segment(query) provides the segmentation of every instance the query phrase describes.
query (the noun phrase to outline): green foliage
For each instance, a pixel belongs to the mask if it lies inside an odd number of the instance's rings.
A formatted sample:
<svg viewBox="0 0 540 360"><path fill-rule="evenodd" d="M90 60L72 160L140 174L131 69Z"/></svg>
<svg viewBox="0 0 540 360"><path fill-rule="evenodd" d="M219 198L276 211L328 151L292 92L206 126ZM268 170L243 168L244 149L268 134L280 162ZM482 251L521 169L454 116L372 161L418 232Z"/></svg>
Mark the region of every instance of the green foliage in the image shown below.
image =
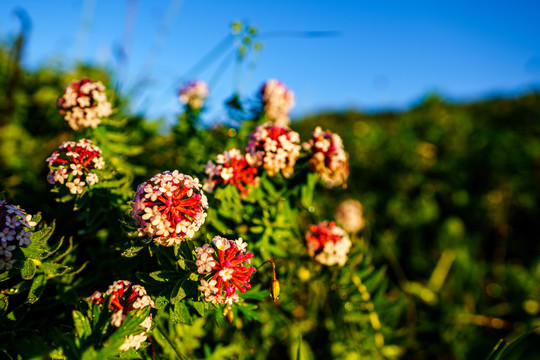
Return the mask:
<svg viewBox="0 0 540 360"><path fill-rule="evenodd" d="M31 71L20 68L16 45L13 50L0 46L0 181L8 199L43 218L29 245L13 251L14 268L0 272L0 353L7 358L94 359L114 358L215 359L242 358L342 359L452 358L523 359L536 357L540 307L538 243L534 242L539 211L540 95L533 93L513 99L497 99L466 105L447 104L433 95L407 113L362 114L355 112L322 114L292 123L305 141L317 125L340 135L350 156L350 176L347 189L324 189L308 165L307 153L298 159L291 178L259 172L259 184L244 195L236 186L219 184L209 196L207 221L194 238L167 248L139 235L130 213L132 196L138 184L163 171L178 169L203 181L205 163L227 149L244 149L254 127L268 120L260 108L250 109L237 93L228 103L235 128L222 125L207 130L199 120L204 109L185 108L171 128L159 131L160 124L129 113L128 99L108 89L115 112L98 127L74 133L54 108L63 87L74 78L90 77L112 89L110 75L101 69L80 66L72 72L51 64ZM200 287L196 250L218 234L232 240L241 236L255 255L250 263L258 270L250 277L252 286L232 306L207 303ZM350 236L352 245L345 265L325 266L313 260L306 251L305 234L311 224L333 219L338 202L350 198L362 201L366 226ZM100 173L100 181L77 196L46 183L47 157L64 141L88 138L101 148L106 164ZM83 299L121 278L144 286L155 306L130 312L118 328L111 325L111 303L95 304ZM118 350L127 337L143 331L139 324L152 313L153 325L140 349ZM239 59L258 47L254 28L232 25L240 40ZM279 279L280 297L273 299L269 292ZM498 343L501 337L514 341Z"/></svg>

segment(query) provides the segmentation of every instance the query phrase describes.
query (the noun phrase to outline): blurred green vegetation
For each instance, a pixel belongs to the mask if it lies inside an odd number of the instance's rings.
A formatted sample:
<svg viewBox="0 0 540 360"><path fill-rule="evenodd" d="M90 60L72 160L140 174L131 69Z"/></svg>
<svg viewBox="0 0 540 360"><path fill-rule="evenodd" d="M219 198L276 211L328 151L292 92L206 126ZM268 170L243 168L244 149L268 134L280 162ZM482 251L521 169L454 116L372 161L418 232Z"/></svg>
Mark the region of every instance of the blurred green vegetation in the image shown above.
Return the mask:
<svg viewBox="0 0 540 360"><path fill-rule="evenodd" d="M355 266L374 276L386 277L382 291L375 287L379 314L386 322L385 336L394 342L373 358L450 359L485 358L501 337L512 341L540 325L540 255L537 229L540 222L540 94L533 92L511 98L498 98L466 104L447 103L435 95L429 96L410 110L398 113L365 114L355 111L319 114L295 121L292 125L305 141L317 125L341 135L350 157L350 176L347 188L341 190L317 188L314 217L332 219L338 202L352 197L363 204L367 225L358 236L356 250L352 251L350 269ZM57 219L56 232L79 239L78 263L91 262L82 273L86 278L73 284L60 306L42 306L32 310L37 317L57 319L68 330L70 319L64 303L92 293L96 284L107 285L111 275L149 268L148 264L138 259L109 259L122 240L117 233L97 224L93 235L81 233L88 219L83 216L73 217L72 207L56 202L46 181L47 168L45 160L63 141L73 140L74 135L55 108L58 96L72 79L86 77L103 82L110 89L114 89L113 77L102 69L81 65L72 71L51 63L30 71L20 67L22 37L0 49L0 181L10 203L19 204L30 213L41 212L47 224ZM331 356L354 359L369 353L378 340L349 325L355 316L340 308L318 308L314 314L285 300L278 316L273 317L274 303L263 303L260 307L264 328L247 324L230 333L203 323L198 317L189 327L158 318L169 331L185 337L183 344L186 354L199 357L230 358L259 345L272 358L295 357L294 348L303 358ZM138 184L156 173L175 168L203 179L204 162L223 151L223 144L242 143L241 131L231 131L226 125L197 131L183 113L169 131L160 131L164 124L129 112L129 100L110 91L108 95L123 125L108 124L90 135L101 140L104 152L117 158L115 168L130 180L117 200L127 199ZM287 295L299 302L311 303L323 296L335 297L333 304L339 304L340 293L366 288L355 280L336 280L337 291L321 294L322 280L305 278L305 272L315 274L316 270L288 264L283 268L302 283ZM159 332L155 337L156 344L168 343ZM398 305L405 315L401 317L390 309ZM374 325L363 321L358 321L361 330ZM362 262L364 251L369 251L369 262ZM329 270L324 279L335 279L335 274ZM101 216L103 221L111 220L105 209ZM317 323L319 316L335 320ZM217 339L232 342L225 347ZM214 336L203 341L203 333ZM38 335L30 331L29 341ZM388 271L372 272L386 267Z"/></svg>

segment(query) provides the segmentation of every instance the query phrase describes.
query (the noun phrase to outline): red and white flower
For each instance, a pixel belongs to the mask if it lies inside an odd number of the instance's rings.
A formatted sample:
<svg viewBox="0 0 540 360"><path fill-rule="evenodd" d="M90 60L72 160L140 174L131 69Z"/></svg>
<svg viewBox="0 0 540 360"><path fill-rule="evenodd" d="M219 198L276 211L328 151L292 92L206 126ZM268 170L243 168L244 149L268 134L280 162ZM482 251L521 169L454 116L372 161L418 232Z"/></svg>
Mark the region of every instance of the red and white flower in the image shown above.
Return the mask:
<svg viewBox="0 0 540 360"><path fill-rule="evenodd" d="M50 170L47 179L50 184L58 184L65 185L69 190L71 194L82 194L87 186L92 186L100 180L94 170L103 168L104 162L101 156L101 150L89 140L82 139L77 142L64 142L57 151L56 151L46 160Z"/></svg>
<svg viewBox="0 0 540 360"><path fill-rule="evenodd" d="M231 304L240 300L237 291L242 293L251 288L250 277L256 270L254 267L243 265L244 261L249 266L250 260L254 255L246 251L247 244L240 237L236 240L231 240L218 236L212 239L213 246L206 244L202 247L196 248L197 258L196 264L198 267L198 273L202 275L201 284L198 288L205 295L205 301L217 304Z"/></svg>
<svg viewBox="0 0 540 360"><path fill-rule="evenodd" d="M27 246L31 244L30 238L33 233L32 231L37 224L34 220L33 222L31 215L27 215L25 211L17 206L8 204L5 200L0 200L0 271L11 269L16 260L12 258L12 252L18 247Z"/></svg>
<svg viewBox="0 0 540 360"><path fill-rule="evenodd" d="M351 242L345 230L335 225L335 222L329 222L325 221L315 225L311 225L310 229L305 236L308 254L318 262L327 266L338 265L343 266L347 260L347 255L351 246Z"/></svg>
<svg viewBox="0 0 540 360"><path fill-rule="evenodd" d="M350 233L355 233L361 230L365 225L365 221L363 215L363 210L362 206L360 202L356 200L349 199L340 203L336 211L335 216L336 222L346 231Z"/></svg>
<svg viewBox="0 0 540 360"><path fill-rule="evenodd" d="M310 168L314 171L319 174L325 186L329 188L341 185L346 186L346 182L349 175L349 169L348 156L344 149L341 137L329 131L324 131L318 126L313 133L311 138L308 142L303 144L304 148L311 152L309 163Z"/></svg>
<svg viewBox="0 0 540 360"><path fill-rule="evenodd" d="M200 80L194 80L187 83L180 89L179 94L179 99L181 103L185 105L194 110L202 109L204 101L207 96L209 91L207 85L204 81Z"/></svg>
<svg viewBox="0 0 540 360"><path fill-rule="evenodd" d="M212 193L216 185L221 183L226 184L232 184L238 188L243 194L247 193L250 185L257 186L258 181L258 177L256 177L257 169L248 163L244 155L237 149L232 149L216 156L216 163L209 160L205 167L205 173L209 176L204 183L203 190Z"/></svg>
<svg viewBox="0 0 540 360"><path fill-rule="evenodd" d="M58 100L58 108L60 113L68 123L72 129L77 130L84 128L90 127L94 128L101 123L101 119L112 114L112 110L111 105L108 101L105 92L105 86L100 82L95 82L86 78L79 81L73 81L65 88L64 93Z"/></svg>
<svg viewBox="0 0 540 360"><path fill-rule="evenodd" d="M264 111L268 120L269 120L282 125L288 125L290 122L289 114L295 103L295 95L282 81L275 79L270 79L263 85L260 91L260 96Z"/></svg>
<svg viewBox="0 0 540 360"><path fill-rule="evenodd" d="M295 164L301 150L299 134L288 127L270 122L257 126L253 133L249 135L250 139L246 147L246 158L250 165L256 167L263 166L267 172L269 176L273 176L281 171L284 177L291 177Z"/></svg>
<svg viewBox="0 0 540 360"><path fill-rule="evenodd" d="M203 224L207 215L205 211L208 207L208 201L202 190L198 179L181 173L176 170L172 172L168 171L156 175L146 182L139 185L133 198L131 215L135 218L135 225L139 227L139 236L152 237L155 242L165 246L171 246L179 243L187 238L192 238Z"/></svg>
<svg viewBox="0 0 540 360"><path fill-rule="evenodd" d="M153 300L148 296L146 290L141 285L132 285L128 280L118 280L113 283L104 294L98 291L94 292L87 300L95 304L105 304L110 303L109 307L113 312L110 322L113 326L119 328L129 313L134 310L139 310L149 306L153 308L154 304ZM126 336L124 341L119 350L126 351L132 347L136 350L140 347L141 343L147 339L147 332L150 331L152 324L152 315L150 315L141 322L140 326L146 330L138 334Z"/></svg>

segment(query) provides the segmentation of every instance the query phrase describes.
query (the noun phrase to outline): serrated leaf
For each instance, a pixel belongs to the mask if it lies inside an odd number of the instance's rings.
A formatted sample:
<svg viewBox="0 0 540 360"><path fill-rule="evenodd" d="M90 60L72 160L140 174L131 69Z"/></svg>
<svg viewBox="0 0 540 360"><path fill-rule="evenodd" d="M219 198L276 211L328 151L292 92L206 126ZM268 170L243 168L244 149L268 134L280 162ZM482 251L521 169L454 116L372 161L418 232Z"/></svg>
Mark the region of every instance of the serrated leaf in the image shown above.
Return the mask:
<svg viewBox="0 0 540 360"><path fill-rule="evenodd" d="M45 275L43 274L38 274L34 279L31 286L26 302L26 303L31 304L32 304L39 300L44 290L47 280Z"/></svg>
<svg viewBox="0 0 540 360"><path fill-rule="evenodd" d="M25 280L29 280L33 278L36 272L36 266L35 262L31 259L26 259L26 260L22 269L21 270L21 277Z"/></svg>
<svg viewBox="0 0 540 360"><path fill-rule="evenodd" d="M169 305L169 300L164 296L158 296L155 301L154 304L155 308L158 309L163 309L168 303Z"/></svg>

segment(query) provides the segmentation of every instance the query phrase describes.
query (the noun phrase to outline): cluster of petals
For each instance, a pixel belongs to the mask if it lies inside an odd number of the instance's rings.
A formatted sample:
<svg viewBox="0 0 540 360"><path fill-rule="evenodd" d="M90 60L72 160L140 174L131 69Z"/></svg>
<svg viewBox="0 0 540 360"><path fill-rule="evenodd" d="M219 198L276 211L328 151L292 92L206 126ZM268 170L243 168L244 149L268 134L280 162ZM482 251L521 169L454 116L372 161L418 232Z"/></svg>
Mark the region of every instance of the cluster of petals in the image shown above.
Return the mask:
<svg viewBox="0 0 540 360"><path fill-rule="evenodd" d="M260 91L260 95L264 111L268 119L279 124L286 125L290 123L289 113L295 104L295 95L282 81L275 79L270 79L265 82Z"/></svg>
<svg viewBox="0 0 540 360"><path fill-rule="evenodd" d="M289 177L292 175L294 166L301 150L299 134L285 125L280 125L269 121L264 124L257 126L253 133L249 135L250 139L246 147L246 158L250 165L257 167L263 166L269 176L273 176L281 171L284 177Z"/></svg>
<svg viewBox="0 0 540 360"><path fill-rule="evenodd" d="M107 290L104 294L98 291L94 292L87 300L95 304L105 304L109 303L110 309L113 311L110 322L115 327L119 328L127 316L131 311L143 309L149 306L154 308L154 302L147 294L146 290L141 285L132 285L128 280L118 280L109 286ZM126 336L124 341L119 350L126 351L132 347L136 350L140 347L141 343L147 339L147 332L150 331L152 324L152 315L148 315L139 325L146 330L138 334Z"/></svg>
<svg viewBox="0 0 540 360"><path fill-rule="evenodd" d="M101 169L104 165L104 161L101 155L101 150L88 139L82 139L77 142L64 142L50 157L46 159L50 170L47 179L50 184L60 184L66 186L69 190L71 194L82 194L86 186L92 186L100 180L94 170Z"/></svg>
<svg viewBox="0 0 540 360"><path fill-rule="evenodd" d="M0 270L8 270L12 268L15 261L12 257L12 252L18 247L31 245L32 230L37 223L33 221L31 215L27 215L25 211L17 206L9 204L4 200L0 200Z"/></svg>
<svg viewBox="0 0 540 360"><path fill-rule="evenodd" d="M350 199L340 203L336 210L335 217L336 223L342 227L346 231L350 233L355 233L361 230L365 225L365 220L363 216L363 208L361 203L356 200Z"/></svg>
<svg viewBox="0 0 540 360"><path fill-rule="evenodd" d="M312 170L319 174L326 187L330 188L341 185L345 186L349 173L349 169L348 156L344 149L341 137L329 131L324 131L318 126L313 133L311 138L308 142L303 144L305 149L311 151L309 165Z"/></svg>
<svg viewBox="0 0 540 360"><path fill-rule="evenodd" d="M178 244L187 238L192 238L203 224L207 215L205 211L208 207L208 201L202 190L202 186L197 179L174 170L173 172L167 171L157 174L147 181L139 185L133 198L131 215L134 219L140 237L151 237L156 242L165 246L170 246Z"/></svg>
<svg viewBox="0 0 540 360"><path fill-rule="evenodd" d="M205 172L208 176L204 183L203 190L212 193L216 185L221 183L226 184L232 184L238 188L242 194L247 194L249 185L257 186L258 178L256 175L257 169L249 164L243 154L237 149L232 149L216 156L216 162L208 161L205 167Z"/></svg>
<svg viewBox="0 0 540 360"><path fill-rule="evenodd" d="M198 268L198 273L204 276L200 279L201 285L197 288L205 295L205 301L217 304L231 304L239 301L239 296L237 290L242 293L251 288L250 277L256 270L254 267L250 266L250 259L254 256L253 253L246 252L247 244L240 238L233 240L229 240L219 236L215 236L212 241L213 245L207 244L196 249L196 264ZM244 261L247 265L243 265Z"/></svg>
<svg viewBox="0 0 540 360"><path fill-rule="evenodd" d="M345 230L337 226L333 221L329 223L325 221L315 225L311 225L310 230L306 234L306 242L308 254L318 262L324 265L330 266L338 264L338 265L343 266L347 260L347 255L351 246L351 242Z"/></svg>
<svg viewBox="0 0 540 360"><path fill-rule="evenodd" d="M185 105L194 110L202 109L204 101L207 96L209 91L207 85L204 81L200 80L194 80L187 83L180 89L179 94L179 99L181 103Z"/></svg>
<svg viewBox="0 0 540 360"><path fill-rule="evenodd" d="M105 86L100 82L95 82L86 78L79 81L73 81L65 88L64 93L58 100L58 108L60 113L68 123L72 129L77 130L89 127L94 128L101 123L101 119L112 114L112 110L111 105L108 101L105 92Z"/></svg>

